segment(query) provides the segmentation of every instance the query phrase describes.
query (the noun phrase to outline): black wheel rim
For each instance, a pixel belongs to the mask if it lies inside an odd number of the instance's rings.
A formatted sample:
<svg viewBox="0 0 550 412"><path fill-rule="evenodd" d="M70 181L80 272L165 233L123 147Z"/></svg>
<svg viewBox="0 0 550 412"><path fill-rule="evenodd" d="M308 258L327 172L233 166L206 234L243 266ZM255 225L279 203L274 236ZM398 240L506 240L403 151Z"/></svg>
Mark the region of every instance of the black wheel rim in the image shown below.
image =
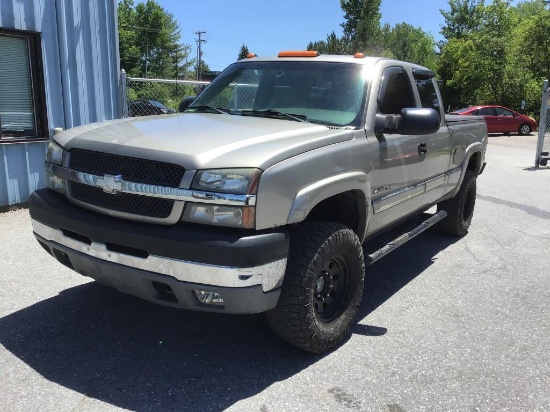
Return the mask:
<svg viewBox="0 0 550 412"><path fill-rule="evenodd" d="M318 319L326 323L330 322L339 317L346 308L350 292L350 268L347 259L341 255L332 255L325 263L316 278L314 285L314 306Z"/></svg>

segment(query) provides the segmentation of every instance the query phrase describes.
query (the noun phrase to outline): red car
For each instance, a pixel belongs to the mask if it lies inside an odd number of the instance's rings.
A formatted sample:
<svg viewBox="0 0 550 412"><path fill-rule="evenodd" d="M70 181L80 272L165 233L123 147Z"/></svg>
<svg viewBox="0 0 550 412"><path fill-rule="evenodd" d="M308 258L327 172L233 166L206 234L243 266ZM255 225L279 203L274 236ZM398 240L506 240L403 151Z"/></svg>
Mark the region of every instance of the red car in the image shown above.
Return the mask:
<svg viewBox="0 0 550 412"><path fill-rule="evenodd" d="M501 106L492 106L472 106L451 112L450 114L467 115L476 115L483 116L487 122L488 133L518 133L521 135L527 135L537 130L537 124L535 120L530 117L523 115L512 110Z"/></svg>

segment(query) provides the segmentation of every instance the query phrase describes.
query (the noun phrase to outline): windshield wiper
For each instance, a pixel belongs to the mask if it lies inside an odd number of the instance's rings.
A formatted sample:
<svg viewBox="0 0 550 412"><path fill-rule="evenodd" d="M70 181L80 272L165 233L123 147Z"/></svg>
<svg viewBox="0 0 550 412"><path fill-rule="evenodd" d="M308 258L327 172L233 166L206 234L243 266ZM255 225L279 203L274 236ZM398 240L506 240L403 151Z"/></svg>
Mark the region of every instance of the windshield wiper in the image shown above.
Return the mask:
<svg viewBox="0 0 550 412"><path fill-rule="evenodd" d="M334 128L352 130L352 129L356 129L358 128L353 126L347 125L343 125L336 123L319 120L311 120L308 122L321 125L328 127Z"/></svg>
<svg viewBox="0 0 550 412"><path fill-rule="evenodd" d="M197 106L193 106L189 107L186 111L194 110L198 112L212 112L222 114L228 114L229 110L208 105L199 105Z"/></svg>
<svg viewBox="0 0 550 412"><path fill-rule="evenodd" d="M287 113L272 109L265 110L244 110L240 112L240 114L247 115L257 116L278 117L283 117L291 119L296 121L303 122L307 122L307 117L304 115Z"/></svg>

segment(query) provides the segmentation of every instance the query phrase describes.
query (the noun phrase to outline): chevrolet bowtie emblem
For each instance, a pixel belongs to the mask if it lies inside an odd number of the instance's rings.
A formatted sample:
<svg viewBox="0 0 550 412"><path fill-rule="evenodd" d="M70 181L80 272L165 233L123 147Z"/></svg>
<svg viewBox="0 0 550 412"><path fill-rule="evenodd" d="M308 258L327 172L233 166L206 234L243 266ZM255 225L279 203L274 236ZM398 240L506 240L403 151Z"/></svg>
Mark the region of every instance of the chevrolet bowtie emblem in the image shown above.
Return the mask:
<svg viewBox="0 0 550 412"><path fill-rule="evenodd" d="M96 186L102 188L105 193L114 194L117 192L122 190L123 186L122 179L122 175L109 175L105 174L102 178L97 179L95 183Z"/></svg>

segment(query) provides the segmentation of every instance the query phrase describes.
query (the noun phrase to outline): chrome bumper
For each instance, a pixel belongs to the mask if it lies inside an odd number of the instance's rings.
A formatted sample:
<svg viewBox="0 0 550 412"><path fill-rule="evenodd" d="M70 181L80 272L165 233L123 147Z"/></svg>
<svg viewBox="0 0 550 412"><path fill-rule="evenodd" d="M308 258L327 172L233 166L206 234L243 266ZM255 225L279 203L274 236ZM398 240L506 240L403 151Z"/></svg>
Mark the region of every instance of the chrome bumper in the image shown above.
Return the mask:
<svg viewBox="0 0 550 412"><path fill-rule="evenodd" d="M254 267L231 267L212 265L173 259L160 256L150 255L143 258L109 250L105 244L91 242L91 244L85 243L67 236L60 230L50 227L32 219L33 232L44 240L54 243L88 256L108 262L161 275L169 276L180 282L217 286L227 288L245 288L260 285L263 292L268 292L281 286L287 263L287 258Z"/></svg>

